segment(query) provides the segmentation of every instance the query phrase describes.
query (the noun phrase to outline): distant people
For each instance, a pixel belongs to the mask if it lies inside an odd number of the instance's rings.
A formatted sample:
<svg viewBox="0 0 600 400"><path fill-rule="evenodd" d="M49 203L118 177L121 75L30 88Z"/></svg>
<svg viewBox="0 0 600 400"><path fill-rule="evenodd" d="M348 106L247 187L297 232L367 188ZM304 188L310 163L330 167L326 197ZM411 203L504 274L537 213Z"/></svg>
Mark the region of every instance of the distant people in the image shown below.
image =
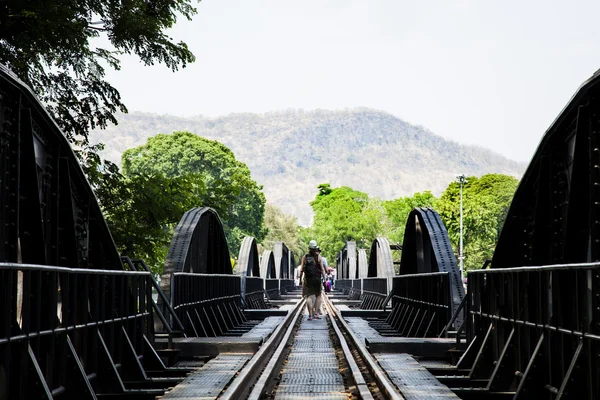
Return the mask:
<svg viewBox="0 0 600 400"><path fill-rule="evenodd" d="M331 292L332 286L332 277L330 273L328 271L328 274L326 278L325 287L325 292L327 293Z"/></svg>
<svg viewBox="0 0 600 400"><path fill-rule="evenodd" d="M322 263L324 272L322 283L322 285L326 292L326 276L328 269L328 265L327 260L326 258L321 256ZM319 305L317 309L318 311L318 315L323 315L322 308L322 302L323 304L322 298L320 302L319 300ZM320 256L321 251L320 247L317 247L318 253Z"/></svg>
<svg viewBox="0 0 600 400"><path fill-rule="evenodd" d="M299 278L303 286L303 296L306 297L308 313L309 315L308 320L312 320L313 318L320 319L318 312L321 305L321 297L322 277L325 276L325 271L323 267L322 260L319 254L317 244L315 240L311 240L309 243L309 252L303 256L299 274Z"/></svg>

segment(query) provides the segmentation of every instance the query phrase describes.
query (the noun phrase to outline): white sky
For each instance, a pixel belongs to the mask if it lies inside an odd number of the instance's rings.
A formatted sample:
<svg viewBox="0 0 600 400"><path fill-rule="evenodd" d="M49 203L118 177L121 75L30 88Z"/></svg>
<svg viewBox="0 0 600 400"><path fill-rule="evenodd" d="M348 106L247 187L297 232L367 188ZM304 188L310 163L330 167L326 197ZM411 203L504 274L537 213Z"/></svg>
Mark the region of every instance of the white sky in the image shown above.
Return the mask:
<svg viewBox="0 0 600 400"><path fill-rule="evenodd" d="M174 74L163 66L145 67L134 58L124 58L122 71L108 73L108 80L120 90L124 101L130 110L187 116L198 115L214 116L237 112L263 112L288 108L329 109L363 106L384 110L412 123L425 126L435 133L458 142L491 148L512 159L525 162L531 158L544 132L582 82L600 67L600 1L573 1L397 0L205 0L197 5L198 14L191 23L181 19L171 33L174 38L186 42L198 58L194 64Z"/></svg>

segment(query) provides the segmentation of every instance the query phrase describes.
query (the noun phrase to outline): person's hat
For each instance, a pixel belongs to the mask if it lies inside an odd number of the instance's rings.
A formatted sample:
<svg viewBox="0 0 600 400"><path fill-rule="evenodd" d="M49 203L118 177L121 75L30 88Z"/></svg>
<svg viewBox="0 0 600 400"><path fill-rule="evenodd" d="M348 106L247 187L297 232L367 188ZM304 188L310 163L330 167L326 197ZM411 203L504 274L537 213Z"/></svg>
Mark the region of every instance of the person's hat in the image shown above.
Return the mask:
<svg viewBox="0 0 600 400"><path fill-rule="evenodd" d="M311 240L310 242L309 240L309 244L308 248L313 250L317 250L318 249L317 242L315 240Z"/></svg>

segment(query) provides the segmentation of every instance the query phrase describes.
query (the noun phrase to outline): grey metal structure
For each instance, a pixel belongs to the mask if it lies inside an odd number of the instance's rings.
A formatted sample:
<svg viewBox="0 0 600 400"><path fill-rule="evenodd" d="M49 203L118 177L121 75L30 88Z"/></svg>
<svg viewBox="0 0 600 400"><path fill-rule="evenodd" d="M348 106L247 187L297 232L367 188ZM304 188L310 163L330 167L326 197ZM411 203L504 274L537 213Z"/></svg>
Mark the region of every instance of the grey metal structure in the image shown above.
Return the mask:
<svg viewBox="0 0 600 400"><path fill-rule="evenodd" d="M450 284L450 291L452 298L452 306L451 313L457 312L465 295L465 292L457 260L451 245L446 228L436 211L431 208L415 208L410 212L406 225L401 260L400 275L409 275L427 273L444 272L449 274ZM457 324L461 325L463 320L462 315L458 317Z"/></svg>
<svg viewBox="0 0 600 400"><path fill-rule="evenodd" d="M167 255L160 284L163 291L171 300L171 282L172 274L181 272L190 273L217 274L232 274L232 267L227 243L220 219L216 211L208 207L196 207L186 212L177 226Z"/></svg>
<svg viewBox="0 0 600 400"><path fill-rule="evenodd" d="M277 279L277 273L273 251L269 250L264 250L261 256L260 261L260 276L264 279Z"/></svg>
<svg viewBox="0 0 600 400"><path fill-rule="evenodd" d="M241 293L242 304L245 308L262 309L266 308L264 301L264 279L260 277L260 268L257 245L255 237L245 237L241 243L237 264L237 272L240 277Z"/></svg>
<svg viewBox="0 0 600 400"><path fill-rule="evenodd" d="M237 273L242 276L251 276L260 277L260 267L257 244L255 238L246 236L243 240L240 249L237 264Z"/></svg>
<svg viewBox="0 0 600 400"><path fill-rule="evenodd" d="M154 349L152 276L149 271L126 271L91 188L65 136L28 87L0 64L0 288L0 399L96 399L100 397L149 399L163 394L165 389L181 380L186 370L172 371L166 368Z"/></svg>
<svg viewBox="0 0 600 400"><path fill-rule="evenodd" d="M357 270L358 278L364 278L368 276L368 270L369 266L368 261L367 254L365 249L359 249L357 253L358 255L357 266Z"/></svg>
<svg viewBox="0 0 600 400"><path fill-rule="evenodd" d="M284 279L288 279L292 276L291 271L290 256L290 252L285 243L277 240L274 244L273 254L274 254L275 265L277 276L277 278Z"/></svg>

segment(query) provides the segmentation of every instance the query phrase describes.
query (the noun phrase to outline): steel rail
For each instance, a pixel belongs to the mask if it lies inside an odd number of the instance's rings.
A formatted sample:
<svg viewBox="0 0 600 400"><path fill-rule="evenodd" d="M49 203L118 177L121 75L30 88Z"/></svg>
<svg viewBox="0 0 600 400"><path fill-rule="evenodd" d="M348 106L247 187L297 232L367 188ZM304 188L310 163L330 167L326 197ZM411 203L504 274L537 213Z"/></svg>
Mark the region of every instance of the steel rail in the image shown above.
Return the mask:
<svg viewBox="0 0 600 400"><path fill-rule="evenodd" d="M305 299L301 301L302 305L296 314L293 322L288 328L284 336L280 342L276 350L260 376L248 398L248 400L259 400L268 389L268 385L274 376L273 375L277 373L284 360L285 350L295 327L297 321L303 314Z"/></svg>
<svg viewBox="0 0 600 400"><path fill-rule="evenodd" d="M359 340L343 318L339 310L331 305L331 308L340 323L357 350L360 356L373 376L380 389L387 399L394 400L406 400L398 391L385 372L366 348L364 344ZM329 302L328 298L325 302Z"/></svg>
<svg viewBox="0 0 600 400"><path fill-rule="evenodd" d="M346 360L352 373L354 381L362 399L365 400L372 400L373 397L365 380L353 356L345 338L343 335L336 322L334 316L333 306L327 296L323 293L325 299L324 303L329 311L330 321L341 346Z"/></svg>
<svg viewBox="0 0 600 400"><path fill-rule="evenodd" d="M279 325L268 340L261 347L257 352L229 385L227 390L218 398L224 400L235 400L248 398L250 390L254 387L253 394L262 382L258 379L272 362L279 357L280 348L285 346L297 320L304 310L305 299L300 299L293 310L290 311L283 323Z"/></svg>

